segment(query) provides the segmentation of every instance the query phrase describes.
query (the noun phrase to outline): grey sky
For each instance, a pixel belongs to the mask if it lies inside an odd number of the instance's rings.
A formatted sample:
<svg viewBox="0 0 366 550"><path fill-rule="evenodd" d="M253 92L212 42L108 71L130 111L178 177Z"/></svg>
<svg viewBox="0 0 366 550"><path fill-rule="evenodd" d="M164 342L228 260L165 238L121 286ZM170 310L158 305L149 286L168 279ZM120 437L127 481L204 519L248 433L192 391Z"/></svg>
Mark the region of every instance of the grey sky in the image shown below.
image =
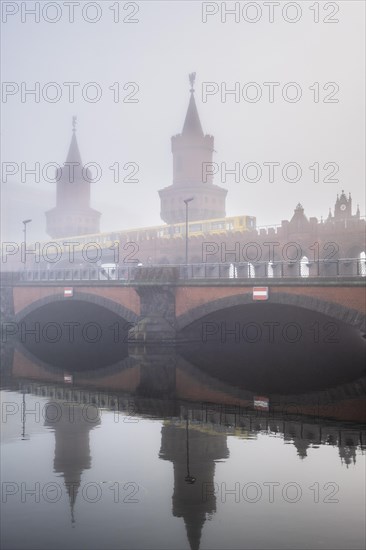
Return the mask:
<svg viewBox="0 0 366 550"><path fill-rule="evenodd" d="M31 96L22 104L19 93L2 102L3 162L33 163L64 162L71 137L71 117L78 115L77 135L83 162L98 162L102 169L102 179L92 186L92 206L102 211L101 230L161 224L158 190L172 183L171 136L181 132L189 98L188 72L197 71L196 99L204 132L215 136L215 162L233 168L234 162L260 164L263 170L262 179L256 183L238 182L231 175L223 185L218 174L213 182L228 188L227 216L243 213L256 216L259 225L277 223L291 216L297 202L302 202L307 216L326 216L341 189L352 193L355 209L358 202L364 216L364 91L364 3L360 1L332 2L340 10L332 17L339 23L327 24L322 21L332 10L325 11L325 2L318 3L320 22L314 24L313 2L301 1L302 18L296 23L287 23L281 14L285 1L276 9L273 23L269 23L268 8L261 2L253 2L262 9L262 17L257 23L235 22L233 15L222 24L219 12L202 23L202 2L139 2L138 23L113 23L112 1L99 2L102 17L95 25L82 20L81 7L75 9L75 23L68 23L68 12L63 2L58 2L63 17L53 25L43 20L36 24L29 15L23 24L19 12L3 23L2 81L24 83L30 88L36 83L58 82L62 90L61 100L53 104L42 99L37 104ZM17 212L12 213L12 238L20 240L23 215L37 217L33 237L38 237L45 225L42 194L32 192L35 186L44 191L45 204L55 202L55 184L44 182L36 185L30 175L23 184L16 175L8 181L20 183L15 192L3 185L3 205L13 204L16 194ZM204 82L226 83L228 89L254 81L260 85L263 96L256 104L241 99L237 104L232 94L222 103L219 92L202 102L202 86ZM138 183L114 183L110 165L134 162L139 165ZM133 89L123 90L124 83L133 82L139 85L138 103L115 103L109 86L120 81L122 98ZM321 181L330 171L320 171L321 180L314 183L314 172L308 168L316 162L339 164L338 183ZM280 170L287 162L296 162L302 167L302 178L296 184L283 181ZM98 82L104 94L98 103L82 100L80 89L88 82ZM281 97L282 87L289 82L297 82L303 92L300 101L292 104ZM325 103L321 100L334 89L322 90L327 81L339 84L338 103ZM274 182L270 184L264 162L282 163ZM81 82L75 93L75 103L70 104L64 82ZM266 82L279 82L273 103L269 103ZM320 102L314 103L314 91L308 89L315 81L320 83ZM121 19L133 11L120 2ZM248 11L248 18L254 18L254 11ZM235 2L226 2L231 9ZM249 2L240 2L241 9Z"/></svg>

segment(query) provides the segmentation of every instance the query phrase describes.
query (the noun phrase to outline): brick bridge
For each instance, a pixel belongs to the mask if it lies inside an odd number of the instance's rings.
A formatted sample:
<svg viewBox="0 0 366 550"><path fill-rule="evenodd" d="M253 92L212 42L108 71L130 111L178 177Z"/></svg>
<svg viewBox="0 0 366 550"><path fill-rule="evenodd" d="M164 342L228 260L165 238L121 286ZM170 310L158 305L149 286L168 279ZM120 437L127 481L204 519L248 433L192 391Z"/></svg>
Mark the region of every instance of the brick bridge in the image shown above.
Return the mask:
<svg viewBox="0 0 366 550"><path fill-rule="evenodd" d="M228 277L224 278L181 278L178 267L157 267L142 267L137 270L133 279L116 280L104 280L92 279L86 280L81 278L70 280L70 272L64 272L62 280L53 279L43 280L21 276L16 273L3 273L1 283L2 289L1 298L2 328L6 322L20 322L28 315L37 311L40 307L62 301L77 301L93 303L113 312L123 319L134 325L131 336L138 341L166 341L174 340L177 333L192 323L207 315L237 306L253 303L253 287L268 287L268 299L265 303L282 304L320 313L347 324L365 333L365 286L363 277L253 278ZM256 302L259 309L265 302Z"/></svg>

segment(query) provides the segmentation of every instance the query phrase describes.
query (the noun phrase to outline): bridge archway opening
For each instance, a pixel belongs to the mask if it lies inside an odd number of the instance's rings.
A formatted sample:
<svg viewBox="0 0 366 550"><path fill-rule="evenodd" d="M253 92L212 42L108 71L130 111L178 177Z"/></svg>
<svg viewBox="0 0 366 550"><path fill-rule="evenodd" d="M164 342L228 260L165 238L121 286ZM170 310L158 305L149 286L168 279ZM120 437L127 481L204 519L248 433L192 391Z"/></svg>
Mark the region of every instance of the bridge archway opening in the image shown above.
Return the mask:
<svg viewBox="0 0 366 550"><path fill-rule="evenodd" d="M249 303L219 309L192 322L181 330L180 335L182 342L178 350L188 361L211 376L244 389L269 394L302 393L308 391L315 391L339 385L362 376L364 369L365 342L360 332L343 322L324 314L294 305L262 302L263 303Z"/></svg>
<svg viewBox="0 0 366 550"><path fill-rule="evenodd" d="M34 307L22 317L18 324L19 328L18 338L25 349L43 362L68 371L88 371L112 365L123 360L128 354L128 330L133 327L133 322L113 311L97 303L93 303L82 299L54 300Z"/></svg>

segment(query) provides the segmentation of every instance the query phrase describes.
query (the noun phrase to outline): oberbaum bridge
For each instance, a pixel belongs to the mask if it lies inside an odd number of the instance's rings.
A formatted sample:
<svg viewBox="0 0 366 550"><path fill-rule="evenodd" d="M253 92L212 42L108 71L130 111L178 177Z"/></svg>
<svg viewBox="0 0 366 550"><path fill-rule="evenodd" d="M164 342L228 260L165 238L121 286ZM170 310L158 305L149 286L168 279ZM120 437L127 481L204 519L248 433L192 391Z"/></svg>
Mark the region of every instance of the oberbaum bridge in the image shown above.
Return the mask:
<svg viewBox="0 0 366 550"><path fill-rule="evenodd" d="M317 312L350 325L365 335L365 220L358 209L353 213L351 197L342 192L337 198L333 209L325 220L306 216L302 205L298 204L291 219L273 227L257 228L254 217L242 216L227 219L225 212L226 189L214 184L212 173L204 181L202 166L212 163L215 138L203 132L194 97L194 74L192 74L189 104L182 132L172 137L173 183L159 191L161 203L161 218L167 225L154 228L116 232L108 240L117 241L120 251L128 251L132 260L107 264L64 263L43 265L30 260L16 263L14 252L2 257L1 294L1 313L3 322L18 323L41 307L61 301L89 302L111 311L133 325L129 335L136 342L173 341L182 329L208 315L230 308L256 302L260 308L263 303L282 304ZM93 241L97 235L103 236L99 228L101 214L90 207L90 183L83 175L83 166L77 142L74 119L71 143L65 164L71 162L75 166L74 179L71 185L65 169L58 181L56 207L46 213L47 232L56 242L69 241L80 235L80 241ZM23 252L27 252L26 229L28 220L24 220Z"/></svg>

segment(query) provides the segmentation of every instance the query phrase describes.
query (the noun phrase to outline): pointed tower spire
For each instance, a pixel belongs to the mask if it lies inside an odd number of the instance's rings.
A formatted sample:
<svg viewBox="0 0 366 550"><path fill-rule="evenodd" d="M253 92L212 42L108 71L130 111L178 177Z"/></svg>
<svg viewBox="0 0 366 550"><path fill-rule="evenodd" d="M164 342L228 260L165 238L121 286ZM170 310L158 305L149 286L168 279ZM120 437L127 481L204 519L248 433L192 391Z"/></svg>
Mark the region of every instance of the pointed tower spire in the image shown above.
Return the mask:
<svg viewBox="0 0 366 550"><path fill-rule="evenodd" d="M182 135L187 135L203 137L204 134L202 128L198 113L197 108L194 97L194 86L196 74L195 72L189 74L189 79L191 87L190 90L190 99L186 116L182 132Z"/></svg>
<svg viewBox="0 0 366 550"><path fill-rule="evenodd" d="M88 168L83 166L79 149L76 137L76 116L72 117L72 136L66 160L57 181L56 188L56 206L52 209L46 212L47 233L53 238L59 238L64 237L99 233L100 229L100 221L101 213L90 207L91 185L92 178Z"/></svg>
<svg viewBox="0 0 366 550"><path fill-rule="evenodd" d="M214 147L214 137L210 135L204 135L196 106L194 95L194 86L196 73L191 73L189 77L190 85L190 99L182 133L172 137L171 143L173 158L173 184L158 191L161 201L161 210L160 214L163 221L169 224L184 222L186 215L185 198L195 197L189 209L189 220L194 221L225 217L225 203L227 190L214 184L212 171L205 174L205 167L212 166Z"/></svg>
<svg viewBox="0 0 366 550"><path fill-rule="evenodd" d="M78 163L79 166L82 166L82 162L80 153L76 137L76 129L77 117L73 115L72 120L72 136L68 153L66 160L66 163Z"/></svg>

